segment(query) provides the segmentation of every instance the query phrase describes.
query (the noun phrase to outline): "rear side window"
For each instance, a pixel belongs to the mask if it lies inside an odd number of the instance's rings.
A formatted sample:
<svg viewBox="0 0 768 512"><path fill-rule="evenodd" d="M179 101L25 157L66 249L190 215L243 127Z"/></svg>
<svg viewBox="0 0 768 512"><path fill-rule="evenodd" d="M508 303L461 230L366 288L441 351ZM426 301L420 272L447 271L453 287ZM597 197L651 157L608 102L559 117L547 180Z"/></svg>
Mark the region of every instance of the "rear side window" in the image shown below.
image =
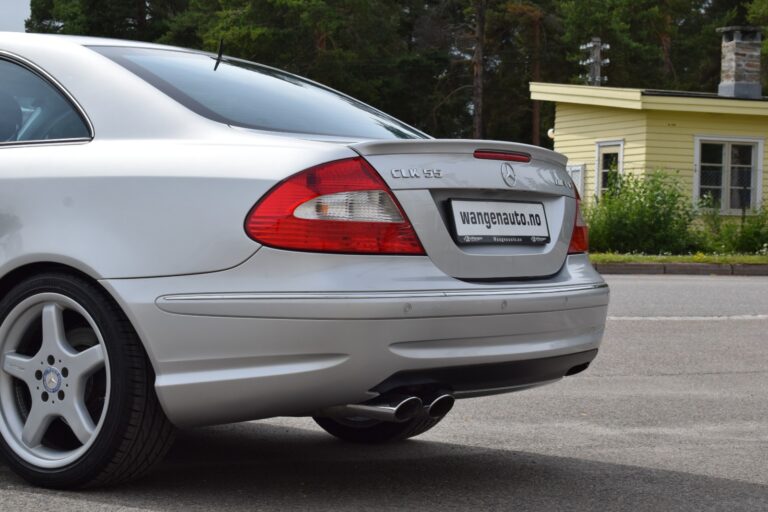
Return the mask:
<svg viewBox="0 0 768 512"><path fill-rule="evenodd" d="M20 65L0 58L0 144L70 140L86 140L91 138L90 132L81 115L67 99L50 83L32 71Z"/></svg>
<svg viewBox="0 0 768 512"><path fill-rule="evenodd" d="M230 125L260 130L371 139L407 139L424 138L424 135L401 122L362 103L307 80L270 68L243 61L225 58L214 71L216 59L206 54L171 50L116 47L91 47L134 73L189 109L212 120Z"/></svg>

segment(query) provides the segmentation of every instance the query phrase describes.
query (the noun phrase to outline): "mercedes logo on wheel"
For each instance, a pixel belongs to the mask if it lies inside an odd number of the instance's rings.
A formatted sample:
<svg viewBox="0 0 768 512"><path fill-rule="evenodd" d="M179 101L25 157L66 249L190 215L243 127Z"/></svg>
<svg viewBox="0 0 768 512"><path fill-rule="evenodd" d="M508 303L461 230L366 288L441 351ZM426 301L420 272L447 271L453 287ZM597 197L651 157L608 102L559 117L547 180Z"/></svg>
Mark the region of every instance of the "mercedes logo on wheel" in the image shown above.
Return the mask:
<svg viewBox="0 0 768 512"><path fill-rule="evenodd" d="M516 183L516 173L514 169L511 164L507 163L503 163L501 167L501 171L502 177L505 183L510 187L514 187Z"/></svg>
<svg viewBox="0 0 768 512"><path fill-rule="evenodd" d="M44 390L50 393L55 393L59 391L61 387L62 381L62 376L58 369L53 367L49 367L44 371L42 379Z"/></svg>

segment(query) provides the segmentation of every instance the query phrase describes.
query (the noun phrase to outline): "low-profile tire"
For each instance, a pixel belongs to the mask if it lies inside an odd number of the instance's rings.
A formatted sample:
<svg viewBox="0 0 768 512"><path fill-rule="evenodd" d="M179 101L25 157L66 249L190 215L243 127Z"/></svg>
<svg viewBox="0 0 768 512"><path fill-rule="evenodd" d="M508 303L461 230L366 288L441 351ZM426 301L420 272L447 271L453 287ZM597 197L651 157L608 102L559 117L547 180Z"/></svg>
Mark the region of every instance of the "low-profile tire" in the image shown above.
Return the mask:
<svg viewBox="0 0 768 512"><path fill-rule="evenodd" d="M386 422L361 418L347 418L313 417L314 421L328 433L344 441L369 444L376 444L401 441L423 434L438 424L443 418L432 418L426 415L420 415L401 423L391 422Z"/></svg>
<svg viewBox="0 0 768 512"><path fill-rule="evenodd" d="M116 484L142 476L163 457L173 442L174 429L162 411L154 390L154 373L138 336L119 306L98 284L82 277L61 273L47 273L32 277L16 286L0 300L0 450L13 470L35 485L59 489L71 489Z"/></svg>

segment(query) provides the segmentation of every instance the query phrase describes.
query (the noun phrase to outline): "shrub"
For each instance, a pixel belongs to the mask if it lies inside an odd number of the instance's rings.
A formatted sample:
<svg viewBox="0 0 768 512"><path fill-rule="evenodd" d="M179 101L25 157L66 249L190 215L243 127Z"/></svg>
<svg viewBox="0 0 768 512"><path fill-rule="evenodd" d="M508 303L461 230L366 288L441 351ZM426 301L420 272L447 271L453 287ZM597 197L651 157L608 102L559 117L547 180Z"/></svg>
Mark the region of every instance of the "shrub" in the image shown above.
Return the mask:
<svg viewBox="0 0 768 512"><path fill-rule="evenodd" d="M742 218L726 218L721 216L717 210L702 209L698 219L698 224L693 233L702 251L726 254L732 253L757 254L768 254L768 210L753 212Z"/></svg>
<svg viewBox="0 0 768 512"><path fill-rule="evenodd" d="M677 181L663 172L658 171L644 176L614 174L608 182L609 187L594 205L584 211L590 230L590 247L597 252L630 252L650 254L685 253L694 248L695 241L689 229L695 214L689 198L682 192Z"/></svg>
<svg viewBox="0 0 768 512"><path fill-rule="evenodd" d="M764 253L768 252L768 210L764 209L754 214L746 217L741 225L733 244L733 248L734 252L749 253Z"/></svg>

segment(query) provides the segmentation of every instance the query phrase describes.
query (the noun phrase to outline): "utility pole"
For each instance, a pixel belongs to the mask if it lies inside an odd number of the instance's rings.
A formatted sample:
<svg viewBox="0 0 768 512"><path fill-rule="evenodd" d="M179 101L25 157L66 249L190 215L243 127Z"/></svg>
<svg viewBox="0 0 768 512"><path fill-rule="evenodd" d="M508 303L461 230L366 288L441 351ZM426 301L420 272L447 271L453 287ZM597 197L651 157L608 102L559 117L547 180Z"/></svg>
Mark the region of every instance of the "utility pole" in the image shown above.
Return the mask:
<svg viewBox="0 0 768 512"><path fill-rule="evenodd" d="M608 81L607 77L602 75L602 67L610 64L610 59L602 59L602 52L610 50L610 44L602 44L600 37L593 37L591 42L581 45L580 50L589 52L589 58L580 61L580 65L587 67L588 75L580 75L580 78L584 79L587 85L596 86L600 86Z"/></svg>

